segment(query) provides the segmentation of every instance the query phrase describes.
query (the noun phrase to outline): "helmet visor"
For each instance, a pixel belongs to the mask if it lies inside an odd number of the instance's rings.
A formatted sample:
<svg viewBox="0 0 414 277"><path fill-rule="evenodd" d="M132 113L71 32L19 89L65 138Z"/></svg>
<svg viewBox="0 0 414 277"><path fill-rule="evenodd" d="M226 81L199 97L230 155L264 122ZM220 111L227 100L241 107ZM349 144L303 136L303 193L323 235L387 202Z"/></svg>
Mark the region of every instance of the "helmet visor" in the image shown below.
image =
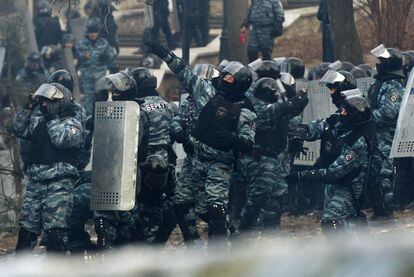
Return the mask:
<svg viewBox="0 0 414 277"><path fill-rule="evenodd" d="M371 52L374 56L378 58L382 58L387 59L391 57L391 55L388 50L387 50L383 44L382 44L371 50Z"/></svg>

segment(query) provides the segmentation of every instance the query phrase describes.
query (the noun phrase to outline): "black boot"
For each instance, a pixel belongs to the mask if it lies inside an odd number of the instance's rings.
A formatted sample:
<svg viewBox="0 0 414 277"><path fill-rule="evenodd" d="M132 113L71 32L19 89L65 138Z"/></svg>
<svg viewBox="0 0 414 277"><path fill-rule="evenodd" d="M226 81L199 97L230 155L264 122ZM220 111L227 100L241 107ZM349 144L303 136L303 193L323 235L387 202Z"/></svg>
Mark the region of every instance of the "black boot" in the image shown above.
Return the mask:
<svg viewBox="0 0 414 277"><path fill-rule="evenodd" d="M177 217L174 211L172 209L164 213L158 229L155 235L153 242L155 244L165 245L165 244L168 240L171 234L175 228L177 224Z"/></svg>
<svg viewBox="0 0 414 277"><path fill-rule="evenodd" d="M95 231L97 235L97 246L99 250L108 250L113 248L114 247L114 243L116 239L116 228L110 223L108 219L101 217L99 217L94 220L95 222Z"/></svg>
<svg viewBox="0 0 414 277"><path fill-rule="evenodd" d="M228 233L227 224L226 211L224 207L220 205L214 205L208 207L208 223L209 227L208 242L209 248L217 249L219 248L224 250L227 249L228 243L227 237Z"/></svg>
<svg viewBox="0 0 414 277"><path fill-rule="evenodd" d="M278 231L280 230L281 218L281 211L271 211L265 210L263 211L262 220L262 233L265 234L273 234Z"/></svg>
<svg viewBox="0 0 414 277"><path fill-rule="evenodd" d="M15 249L15 253L18 254L25 251L32 251L36 245L37 243L37 234L27 231L24 227L20 227L17 244Z"/></svg>
<svg viewBox="0 0 414 277"><path fill-rule="evenodd" d="M55 228L46 231L47 239L48 237L47 244L47 252L53 253L66 254L68 250L68 245L69 241L67 233L65 229L59 228Z"/></svg>
<svg viewBox="0 0 414 277"><path fill-rule="evenodd" d="M322 219L321 225L322 231L325 236L330 239L336 239L338 236L342 231L342 227L343 227L337 220L333 219L324 219L323 221Z"/></svg>
<svg viewBox="0 0 414 277"><path fill-rule="evenodd" d="M195 247L200 245L201 243L200 237L198 234L197 229L196 216L193 210L178 208L176 210L178 224L182 233L185 243L187 247Z"/></svg>

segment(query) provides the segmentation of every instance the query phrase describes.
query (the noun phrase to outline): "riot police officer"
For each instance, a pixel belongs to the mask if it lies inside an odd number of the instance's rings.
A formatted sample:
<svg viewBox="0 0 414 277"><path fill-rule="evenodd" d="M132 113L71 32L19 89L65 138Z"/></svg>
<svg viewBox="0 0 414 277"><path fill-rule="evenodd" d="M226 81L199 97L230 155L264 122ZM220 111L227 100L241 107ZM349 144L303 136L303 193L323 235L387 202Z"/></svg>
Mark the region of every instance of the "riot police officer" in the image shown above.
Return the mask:
<svg viewBox="0 0 414 277"><path fill-rule="evenodd" d="M375 81L370 87L368 91L368 97L371 104L373 115L373 119L377 127L378 133L379 153L382 163L380 173L375 177L375 182L383 188L386 195L387 204L391 201L393 189L393 161L389 158L393 139L397 122L400 107L404 91L404 87L405 83L403 69L403 59L401 54L398 50L391 48L385 48L382 44L370 52L379 60L376 66L377 73L374 77ZM374 211L374 218L386 216L391 212L379 212Z"/></svg>
<svg viewBox="0 0 414 277"><path fill-rule="evenodd" d="M31 109L24 109L16 115L13 124L13 128L17 136L31 142L31 148L28 167L26 173L30 180L27 187L20 220L21 227L17 244L16 251L20 251L32 249L36 243L38 237L43 230L48 238L47 251L65 253L67 249L67 220L71 213L73 190L73 180L79 176L78 163L80 156L80 151L83 145L83 127L81 123L76 117L71 92L60 84L54 83L52 84L43 84L34 95L37 105L30 105ZM41 115L33 112L38 105Z"/></svg>
<svg viewBox="0 0 414 277"><path fill-rule="evenodd" d="M212 83L204 80L196 75L185 63L173 53L154 41L147 33L144 41L151 51L164 60L179 77L183 85L190 88L189 93L193 94L199 116L191 135L191 142L194 146L196 155L193 162L193 173L194 193L188 198L186 202L196 201L196 211L201 218L209 224L209 235L210 245L215 241L222 242L221 246L225 246L225 241L227 233L227 226L226 221L229 187L229 175L235 159L235 152L249 152L253 146L254 132L254 120L256 116L252 113L251 103L245 98L244 94L250 86L252 81L251 71L238 62L230 62L222 71L218 81L218 90L214 87ZM182 206L185 209L184 202Z"/></svg>
<svg viewBox="0 0 414 277"><path fill-rule="evenodd" d="M375 136L375 126L372 119L372 114L367 100L358 89L338 92L335 83L341 83L346 77L341 73L329 71L323 80L329 85L333 102L338 106L339 111L324 119L297 126L297 135L305 140L311 141L321 139L321 155L316 169L293 172L287 178L288 182L294 183L303 182L308 183L325 184L324 210L321 225L324 234L328 235L346 230L350 222L356 220L367 220L360 210L360 205L363 198L362 194L367 181L367 171L369 167L371 150L374 144Z"/></svg>

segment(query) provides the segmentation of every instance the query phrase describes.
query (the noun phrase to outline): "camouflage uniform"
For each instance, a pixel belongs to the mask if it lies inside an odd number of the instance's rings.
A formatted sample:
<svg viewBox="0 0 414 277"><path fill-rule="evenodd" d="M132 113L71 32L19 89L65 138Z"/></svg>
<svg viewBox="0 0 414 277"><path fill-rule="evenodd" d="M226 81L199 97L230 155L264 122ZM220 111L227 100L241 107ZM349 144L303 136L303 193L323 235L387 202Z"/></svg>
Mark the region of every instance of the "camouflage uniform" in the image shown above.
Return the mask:
<svg viewBox="0 0 414 277"><path fill-rule="evenodd" d="M263 221L264 227L274 227L279 225L283 197L287 195L288 187L285 178L289 174L290 168L290 158L287 152L287 130L289 121L289 117L285 117L278 102L271 104L258 99L254 106L257 113L256 128L255 147L251 155L246 155L240 162L243 174L247 183L247 201L242 213L240 229L248 229L254 226L257 221L261 209L264 209L264 216Z"/></svg>
<svg viewBox="0 0 414 277"><path fill-rule="evenodd" d="M194 154L192 147L188 142L184 142L183 145L186 155L179 175L177 179L177 185L172 200L175 205L179 204L183 198L185 199L191 193L193 185L192 180L192 166ZM173 119L171 125L171 131L175 134L184 131L188 139L198 115L196 110L195 103L192 96L189 96L181 102L179 112ZM188 213L182 216L177 210L177 215L180 228L186 241L193 239L197 235L196 224L196 215L194 210L194 206L192 206Z"/></svg>
<svg viewBox="0 0 414 277"><path fill-rule="evenodd" d="M279 0L253 0L246 18L242 26L248 27L252 27L249 37L248 51L249 59L251 62L257 59L259 51L263 53L263 58L267 60L271 59L272 50L274 46L275 37L272 33L277 22L284 22L284 11Z"/></svg>
<svg viewBox="0 0 414 277"><path fill-rule="evenodd" d="M235 160L235 154L233 150L227 152L215 149L199 141L190 135L190 140L193 145L195 151L195 155L192 165L192 180L193 186L185 195L181 192L182 196L179 201L176 199L179 205L187 205L195 202L195 210L198 215L206 215L208 206L218 205L226 207L228 203L229 185L230 174ZM194 98L197 114L199 114L206 104L214 97L217 92L211 82L206 81L199 77L189 68L185 68L178 73L178 77ZM242 108L240 114L236 133L245 139L250 141L254 141L254 122L256 115L248 109ZM172 61L169 65L173 67L176 61Z"/></svg>
<svg viewBox="0 0 414 277"><path fill-rule="evenodd" d="M162 156L170 165L167 187L162 191L155 191L143 185L138 200L138 206L132 211L132 215L138 226L138 239L142 241L153 241L155 234L159 229L158 227L168 209L170 198L172 196L175 186L175 174L174 169L175 159L172 148L170 135L171 121L173 117L173 108L163 98L155 94L138 99L141 110L145 114L148 119L148 151L147 155L157 154ZM163 197L164 192L167 198ZM143 163L146 157L143 157Z"/></svg>
<svg viewBox="0 0 414 277"><path fill-rule="evenodd" d="M377 153L382 161L380 172L375 181L378 184L382 184L386 197L387 202L391 199L393 188L393 161L389 158L395 131L400 107L404 91L404 81L397 79L383 82L377 81L372 84L368 91L368 95L373 111L373 116L378 132L378 147L379 151Z"/></svg>
<svg viewBox="0 0 414 277"><path fill-rule="evenodd" d="M85 38L78 43L75 48L75 55L78 60L78 65L80 73L80 85L85 98L84 98L83 104L88 115L93 114L93 109L95 90L95 86L98 80L105 76L108 70L108 67L115 55L114 51L106 39L102 38L98 38L95 42ZM85 57L84 53L88 53L89 57Z"/></svg>
<svg viewBox="0 0 414 277"><path fill-rule="evenodd" d="M344 144L341 150L341 154L327 167L324 166L316 171L325 177L325 192L324 203L323 220L335 220L342 224L346 224L350 218L354 217L358 211L358 202L363 192L366 179L366 170L368 165L369 147L364 137L360 137L352 145ZM306 124L309 128L306 140L313 141L323 138L327 129L332 129L333 134L338 138L344 138L349 135L352 131L345 131L340 121L333 124L329 123L329 119L316 120Z"/></svg>
<svg viewBox="0 0 414 277"><path fill-rule="evenodd" d="M40 234L41 230L47 230L57 228L66 228L68 218L71 212L73 197L73 180L79 176L77 165L63 162L58 162L51 164L29 164L26 173L29 178L21 216L20 223L25 229L36 234ZM17 136L23 139L29 140L33 139L32 135L36 127L46 124L47 132L53 145L57 148L66 150L71 149L75 151L80 149L83 145L83 129L82 125L76 117L69 117L61 119L54 119L47 122L44 117L36 114L32 117L32 111L28 110L23 110L16 115L13 124L13 128Z"/></svg>

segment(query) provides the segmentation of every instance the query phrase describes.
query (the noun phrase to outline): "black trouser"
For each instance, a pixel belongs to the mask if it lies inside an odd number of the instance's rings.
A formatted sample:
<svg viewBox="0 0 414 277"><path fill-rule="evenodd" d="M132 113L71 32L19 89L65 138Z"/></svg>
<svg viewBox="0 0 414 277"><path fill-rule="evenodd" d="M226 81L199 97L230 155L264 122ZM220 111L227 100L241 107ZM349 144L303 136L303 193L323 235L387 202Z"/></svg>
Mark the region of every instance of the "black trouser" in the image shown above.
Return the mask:
<svg viewBox="0 0 414 277"><path fill-rule="evenodd" d="M175 49L176 47L174 38L173 38L168 18L169 17L169 13L168 8L166 10L164 7L160 7L154 6L154 25L152 28L152 36L157 40L159 40L159 29L161 28L163 32L165 35L168 45L169 49Z"/></svg>
<svg viewBox="0 0 414 277"><path fill-rule="evenodd" d="M333 46L331 36L331 31L330 24L322 24L322 35L323 55L323 62L334 62L335 60L333 49Z"/></svg>
<svg viewBox="0 0 414 277"><path fill-rule="evenodd" d="M210 9L210 0L198 0L199 17L198 20L199 23L198 26L200 30L203 43L205 45L208 43L209 39L209 33L210 27L209 23Z"/></svg>
<svg viewBox="0 0 414 277"><path fill-rule="evenodd" d="M414 200L414 158L398 158L394 160L395 167L394 188L394 204L398 205L402 208L407 205Z"/></svg>
<svg viewBox="0 0 414 277"><path fill-rule="evenodd" d="M270 49L260 49L260 51L256 51L251 49L248 49L248 55L249 63L250 63L258 59L259 55L259 52L263 53L262 54L263 60L271 60L272 58L272 49L268 48Z"/></svg>

